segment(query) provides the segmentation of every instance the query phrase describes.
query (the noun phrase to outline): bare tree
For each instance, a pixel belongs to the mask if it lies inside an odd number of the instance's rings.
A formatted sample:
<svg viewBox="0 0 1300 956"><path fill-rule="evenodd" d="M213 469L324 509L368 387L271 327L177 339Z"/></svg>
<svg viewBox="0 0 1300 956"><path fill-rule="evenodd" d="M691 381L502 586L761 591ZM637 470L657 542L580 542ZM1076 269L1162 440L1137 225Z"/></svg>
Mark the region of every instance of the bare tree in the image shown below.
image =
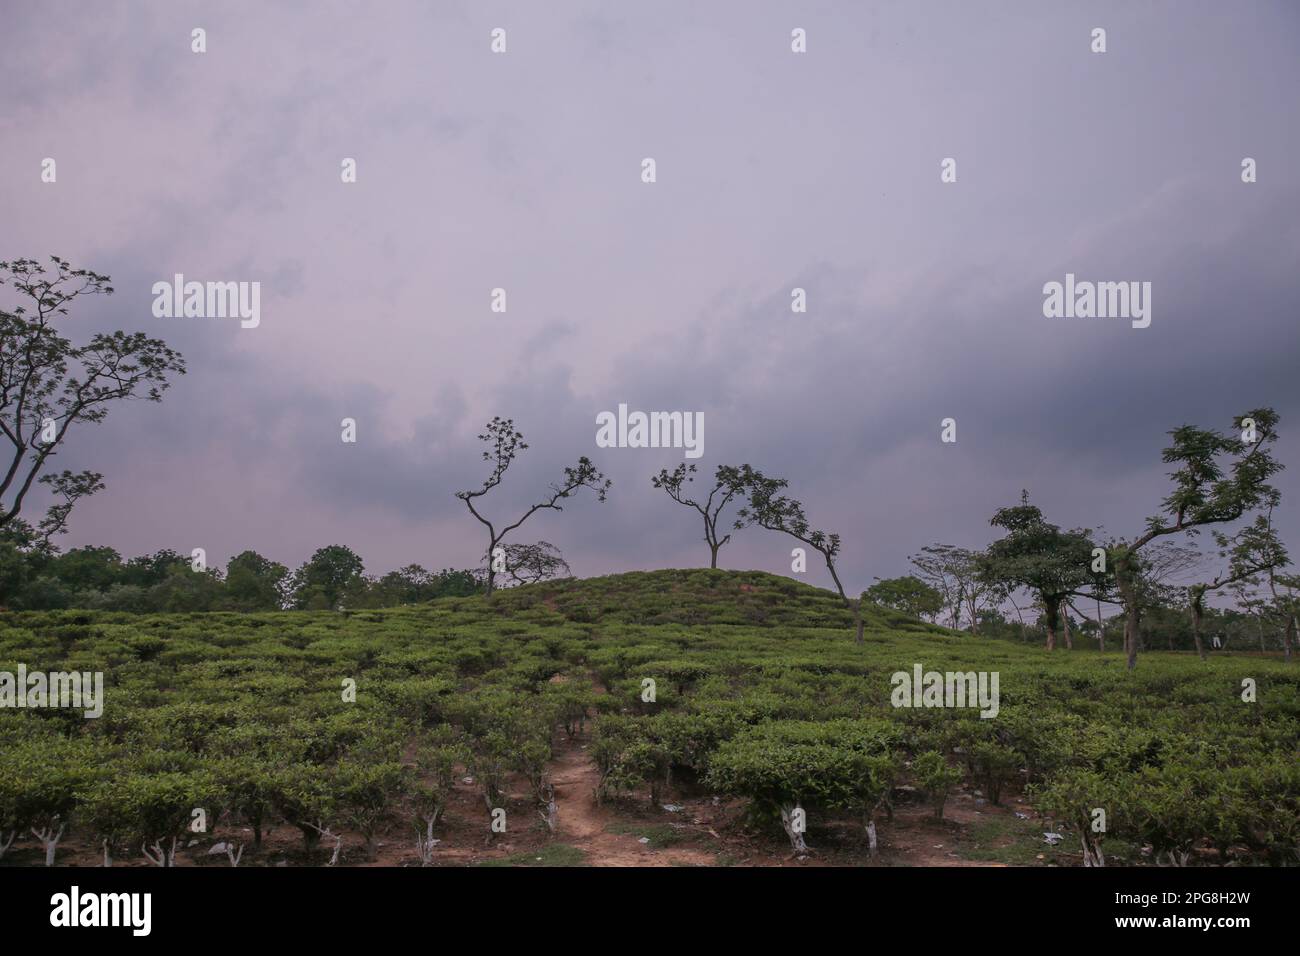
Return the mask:
<svg viewBox="0 0 1300 956"><path fill-rule="evenodd" d="M673 501L694 508L703 518L705 533L704 538L711 551L711 568L716 569L718 565L718 552L730 539L730 534L718 537L718 525L723 511L736 496L743 494L745 489L743 477L748 466L718 466L715 473L714 486L703 503L688 497L684 485L692 482L697 466L681 463L670 473L665 469L651 479L653 486L664 490Z"/></svg>
<svg viewBox="0 0 1300 956"><path fill-rule="evenodd" d="M937 544L921 549L921 553L908 557L920 578L940 593L949 612L950 627L958 630L964 612L970 617L972 633L978 633L978 611L991 603L989 598L997 596L996 579L990 579L986 576L978 553L948 544Z"/></svg>
<svg viewBox="0 0 1300 956"><path fill-rule="evenodd" d="M69 305L82 296L113 294L109 276L71 267L66 260L52 256L52 268L27 258L0 263L0 285L9 284L30 303L0 310L0 433L10 448L7 468L0 460L0 528L17 518L34 483L46 485L55 500L37 527L44 541L63 531L75 502L104 488L101 474L89 471L40 474L63 446L72 424L103 422L112 402L140 398L158 402L169 385L169 374L185 374L184 358L160 340L120 331L92 335L87 345L77 346L54 330L54 317L67 314Z"/></svg>
<svg viewBox="0 0 1300 956"><path fill-rule="evenodd" d="M594 490L600 503L604 501L612 482L599 472L586 456L580 457L575 467L565 467L563 482L549 486L549 496L532 506L517 520L499 529L477 509L476 500L484 496L500 484L506 472L519 453L528 448L521 433L515 430L513 420L494 417L479 438L490 446L481 456L493 467L481 489L457 492L455 496L463 501L472 515L487 528L489 538L487 552L489 559L485 590L488 597L494 592L496 574L503 566L504 552L498 557L497 550L505 538L539 510L563 511L559 502L571 496L584 487Z"/></svg>

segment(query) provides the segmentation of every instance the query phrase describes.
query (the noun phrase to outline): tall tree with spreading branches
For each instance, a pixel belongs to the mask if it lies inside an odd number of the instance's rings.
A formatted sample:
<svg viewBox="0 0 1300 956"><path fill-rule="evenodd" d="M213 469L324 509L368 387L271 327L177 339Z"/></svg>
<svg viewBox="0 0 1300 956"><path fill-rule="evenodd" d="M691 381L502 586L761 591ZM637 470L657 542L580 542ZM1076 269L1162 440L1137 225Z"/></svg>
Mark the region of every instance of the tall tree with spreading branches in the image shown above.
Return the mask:
<svg viewBox="0 0 1300 956"><path fill-rule="evenodd" d="M1110 557L1125 613L1125 641L1128 669L1136 668L1141 599L1140 588L1141 549L1161 537L1185 532L1195 534L1208 525L1231 523L1260 508L1275 504L1280 496L1269 480L1284 467L1272 455L1270 446L1276 441L1278 414L1267 406L1234 417L1235 434L1185 425L1170 431L1172 442L1162 453L1163 462L1177 466L1169 475L1175 487L1162 502L1160 512L1148 519L1145 532L1131 541L1122 541L1113 546Z"/></svg>
<svg viewBox="0 0 1300 956"><path fill-rule="evenodd" d="M84 269L73 269L66 260L51 256L51 267L28 258L0 262L0 286L10 285L23 301L11 309L0 309L0 434L7 443L8 465L0 454L0 529L17 519L34 484L44 484L54 501L36 528L45 541L64 531L75 502L105 488L100 472L44 472L65 443L73 424L103 422L114 402L135 399L160 401L172 375L186 372L183 357L159 339L121 331L94 334L85 345L77 345L56 330L55 323L79 297L113 294L110 277Z"/></svg>
<svg viewBox="0 0 1300 956"><path fill-rule="evenodd" d="M745 486L743 477L748 466L718 466L715 472L714 485L702 503L688 496L689 490L685 486L693 481L697 470L695 464L681 463L671 473L665 469L651 479L654 487L665 491L673 501L695 509L702 517L704 525L704 538L711 551L711 569L717 569L719 550L732 538L729 533L719 538L718 526L723 512L736 497L744 494Z"/></svg>
<svg viewBox="0 0 1300 956"><path fill-rule="evenodd" d="M500 529L479 511L478 501L499 485L508 469L520 452L528 448L521 433L515 429L513 420L495 416L478 437L490 447L481 453L483 460L492 464L491 472L480 489L457 492L456 497L463 501L470 512L488 531L488 544L486 552L488 564L485 592L490 598L495 588L495 579L499 568L504 569L504 549L499 557L496 552L506 537L521 526L535 513L542 510L562 511L561 502L584 488L592 490L600 502L604 502L611 484L586 456L580 457L576 465L565 468L562 482L549 486L549 493L542 500L528 508L521 517Z"/></svg>

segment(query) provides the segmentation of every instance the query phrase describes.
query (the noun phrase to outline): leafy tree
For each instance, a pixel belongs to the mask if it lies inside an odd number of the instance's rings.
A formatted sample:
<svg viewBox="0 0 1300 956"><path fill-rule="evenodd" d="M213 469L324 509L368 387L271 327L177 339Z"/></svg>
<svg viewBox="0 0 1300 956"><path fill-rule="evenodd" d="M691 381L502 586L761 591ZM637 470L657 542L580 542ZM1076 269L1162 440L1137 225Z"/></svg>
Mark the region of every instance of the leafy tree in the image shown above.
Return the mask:
<svg viewBox="0 0 1300 956"><path fill-rule="evenodd" d="M170 568L165 578L148 590L148 600L154 609L161 612L191 612L211 610L220 602L224 595L224 584L215 568L200 572L193 570L188 563Z"/></svg>
<svg viewBox="0 0 1300 956"><path fill-rule="evenodd" d="M190 560L169 549L163 549L152 555L135 557L127 561L121 575L122 583L145 588L152 587L165 581L174 568L190 568Z"/></svg>
<svg viewBox="0 0 1300 956"><path fill-rule="evenodd" d="M874 603L897 610L914 617L933 620L943 608L942 595L917 577L909 575L903 577L880 579L864 592L864 596Z"/></svg>
<svg viewBox="0 0 1300 956"><path fill-rule="evenodd" d="M603 502L612 483L583 455L575 466L564 468L564 479L561 483L550 485L548 497L528 508L520 518L500 530L477 509L475 502L500 484L506 472L519 453L528 448L521 433L515 430L513 420L494 416L479 439L491 447L482 453L482 458L493 466L481 489L457 492L456 497L463 501L470 512L488 531L486 594L492 596L497 572L496 551L507 536L540 510L563 511L559 502L570 497L583 488L590 488L596 495L598 501Z"/></svg>
<svg viewBox="0 0 1300 956"><path fill-rule="evenodd" d="M294 606L303 609L336 609L347 591L361 579L364 568L362 559L350 549L341 545L331 545L317 550L294 574L291 588Z"/></svg>
<svg viewBox="0 0 1300 956"><path fill-rule="evenodd" d="M1234 522L1260 507L1276 504L1280 494L1268 481L1284 467L1273 458L1270 447L1276 440L1277 414L1272 408L1258 408L1233 419L1238 433L1231 434L1185 425L1171 431L1172 443L1162 451L1163 462L1177 466L1170 474L1174 487L1162 502L1160 512L1148 519L1146 531L1132 541L1121 541L1112 548L1111 561L1125 610L1125 635L1128 669L1136 667L1141 599L1139 593L1140 550L1158 538L1183 532L1196 533L1204 526Z"/></svg>
<svg viewBox="0 0 1300 956"><path fill-rule="evenodd" d="M70 550L54 559L50 564L50 571L73 592L105 590L114 584L123 581L124 568L119 554L114 548L88 546Z"/></svg>
<svg viewBox="0 0 1300 956"><path fill-rule="evenodd" d="M1079 530L1064 532L1057 526L1046 521L1040 509L1028 503L1028 493L1022 493L1021 505L999 509L990 520L990 525L1006 530L1006 535L989 546L985 559L985 571L989 578L1032 591L1043 608L1047 635L1046 647L1049 651L1055 648L1057 632L1061 622L1061 609L1067 599L1089 580L1093 544L1087 531Z"/></svg>
<svg viewBox="0 0 1300 956"><path fill-rule="evenodd" d="M664 469L651 479L654 487L664 490L673 501L693 508L701 515L704 525L704 539L710 548L712 569L716 569L719 549L730 540L730 533L718 538L718 525L724 510L737 495L743 495L745 488L745 474L752 474L752 470L746 465L739 468L732 466L718 466L715 473L714 486L703 503L687 496L686 484L693 482L697 466L681 463L671 473Z"/></svg>
<svg viewBox="0 0 1300 956"><path fill-rule="evenodd" d="M83 269L73 269L67 261L53 256L49 268L32 259L0 261L0 285L10 285L27 303L0 310L0 433L10 446L8 467L0 461L0 528L17 518L38 476L55 500L37 527L45 540L63 531L75 502L104 488L101 474L89 471L40 474L63 446L72 424L102 422L114 402L136 398L160 401L172 375L186 372L183 357L160 340L121 331L94 334L86 344L78 346L55 331L54 317L67 314L71 303L83 296L113 294L110 277Z"/></svg>
<svg viewBox="0 0 1300 956"><path fill-rule="evenodd" d="M290 573L284 565L266 558L253 550L246 550L230 559L226 568L226 593L228 601L234 609L244 611L275 610L283 606L284 592Z"/></svg>
<svg viewBox="0 0 1300 956"><path fill-rule="evenodd" d="M436 593L435 576L428 570L417 564L410 564L400 569L389 572L378 579L375 587L380 596L380 603L386 606L411 603L417 603L431 599Z"/></svg>

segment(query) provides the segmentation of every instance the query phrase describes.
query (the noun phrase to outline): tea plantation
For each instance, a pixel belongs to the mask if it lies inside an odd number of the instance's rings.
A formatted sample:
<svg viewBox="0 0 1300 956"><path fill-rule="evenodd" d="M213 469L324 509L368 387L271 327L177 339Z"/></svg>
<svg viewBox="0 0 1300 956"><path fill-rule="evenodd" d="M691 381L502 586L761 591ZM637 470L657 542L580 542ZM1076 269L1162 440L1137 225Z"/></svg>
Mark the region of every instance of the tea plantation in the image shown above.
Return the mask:
<svg viewBox="0 0 1300 956"><path fill-rule="evenodd" d="M865 641L855 644L850 614L832 593L760 572L664 571L538 584L475 597L377 611L141 615L65 611L0 613L0 670L103 672L105 706L97 720L65 707L0 710L0 865L95 864L229 865L242 845L240 865L355 863L455 865L490 857L505 863L584 862L565 840L566 817L597 807L619 838L650 849L688 830L681 804L722 808L702 839L721 841L703 862L724 862L736 840L774 862L827 859L837 863L908 862L886 854L896 813L908 803L942 815L946 795L964 794L992 811L1018 800L1030 829L1062 834L1056 863L1295 864L1300 861L1300 668L1258 655L1146 653L1133 673L1117 653L1055 651L948 631L884 610L868 610ZM920 665L927 671L998 672L1000 700L996 716L984 719L976 708L893 707L891 675ZM230 855L209 853L217 841L231 845Z"/></svg>

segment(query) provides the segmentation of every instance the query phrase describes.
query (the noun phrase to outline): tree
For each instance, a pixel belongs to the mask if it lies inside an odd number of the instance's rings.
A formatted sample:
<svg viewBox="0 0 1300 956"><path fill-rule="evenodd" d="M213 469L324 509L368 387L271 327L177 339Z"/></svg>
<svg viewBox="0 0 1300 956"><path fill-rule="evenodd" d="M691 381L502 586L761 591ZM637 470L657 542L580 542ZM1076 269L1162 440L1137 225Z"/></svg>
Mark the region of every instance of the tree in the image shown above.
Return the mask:
<svg viewBox="0 0 1300 956"><path fill-rule="evenodd" d="M247 550L229 559L226 569L226 594L231 607L241 611L277 610L283 606L285 585L289 577L289 570L284 565L266 558L253 550Z"/></svg>
<svg viewBox="0 0 1300 956"><path fill-rule="evenodd" d="M345 593L355 586L362 577L364 566L361 558L347 547L339 545L332 545L317 550L308 561L295 572L292 585L293 606L303 609L336 609Z"/></svg>
<svg viewBox="0 0 1300 956"><path fill-rule="evenodd" d="M1201 660L1207 659L1204 644L1201 637L1206 595L1222 588L1242 584L1250 586L1260 573L1267 573L1272 584L1275 569L1288 565L1290 558L1272 526L1270 514L1257 516L1254 522L1230 537L1217 530L1213 533L1220 550L1220 556L1229 559L1229 569L1208 582L1193 584L1187 588L1187 596L1192 618L1194 644Z"/></svg>
<svg viewBox="0 0 1300 956"><path fill-rule="evenodd" d="M457 492L456 497L463 501L470 512L488 531L488 546L486 552L488 563L485 591L489 598L494 590L498 564L496 551L507 536L540 510L563 511L560 501L570 497L583 488L589 488L595 493L599 502L604 502L612 482L599 471L586 456L581 456L574 467L565 467L563 482L549 486L549 496L528 508L520 518L500 530L476 508L475 502L500 484L506 472L519 453L528 448L521 433L515 430L513 420L494 416L478 439L491 446L482 453L482 458L493 466L481 489Z"/></svg>
<svg viewBox="0 0 1300 956"><path fill-rule="evenodd" d="M1002 528L1008 534L989 545L985 560L986 576L1014 587L1023 587L1032 591L1043 608L1047 650L1054 650L1063 605L1074 592L1089 580L1093 544L1086 530L1064 532L1057 526L1046 521L1041 510L1028 502L1027 492L1022 492L1021 505L999 509L989 521L992 526Z"/></svg>
<svg viewBox="0 0 1300 956"><path fill-rule="evenodd" d="M172 567L163 580L148 589L148 603L156 610L162 612L190 612L211 610L218 606L225 593L224 584L217 569L196 571L187 564Z"/></svg>
<svg viewBox="0 0 1300 956"><path fill-rule="evenodd" d="M0 433L10 446L8 467L0 460L0 528L17 518L38 476L55 500L37 526L45 540L63 531L75 502L104 488L101 474L89 471L40 474L62 447L73 423L101 423L115 401L139 398L159 402L172 374L185 374L184 358L160 340L121 331L94 334L86 345L77 346L56 331L52 321L81 296L113 294L110 277L82 269L72 269L67 261L53 256L50 270L31 258L0 262L0 285L9 284L30 303L0 310Z"/></svg>
<svg viewBox="0 0 1300 956"><path fill-rule="evenodd" d="M21 601L29 583L46 573L50 563L57 554L57 549L40 535L30 524L19 517L0 528L0 608Z"/></svg>
<svg viewBox="0 0 1300 956"><path fill-rule="evenodd" d="M506 544L503 548L503 561L504 572L514 584L525 584L562 577L570 577L572 572L558 548L544 540L533 544Z"/></svg>
<svg viewBox="0 0 1300 956"><path fill-rule="evenodd" d="M942 594L916 577L910 576L885 579L877 579L877 583L868 588L863 594L867 599L877 604L894 609L914 617L932 620L943 608Z"/></svg>
<svg viewBox="0 0 1300 956"><path fill-rule="evenodd" d="M106 590L116 583L123 582L124 570L120 555L114 548L88 546L70 550L54 559L50 565L50 572L74 592Z"/></svg>
<svg viewBox="0 0 1300 956"><path fill-rule="evenodd" d="M1284 660L1290 662L1297 633L1297 616L1300 612L1300 575L1278 575L1275 568L1269 570L1268 575L1270 589L1273 599L1273 612L1282 619L1282 627ZM1283 588L1280 594L1278 590L1279 585Z"/></svg>
<svg viewBox="0 0 1300 956"><path fill-rule="evenodd" d="M719 549L730 540L730 533L718 538L718 525L723 511L732 500L745 492L744 475L753 471L747 466L717 466L713 486L703 504L686 496L684 485L693 481L697 466L681 463L671 473L664 469L651 479L653 486L664 490L673 501L693 508L702 515L705 531L704 538L711 551L711 569L716 569Z"/></svg>
<svg viewBox="0 0 1300 956"><path fill-rule="evenodd" d="M1269 446L1276 441L1277 412L1270 408L1259 408L1236 417L1233 424L1239 435L1185 425L1171 431L1172 443L1161 453L1163 462L1178 466L1169 475L1175 487L1162 502L1160 512L1148 519L1146 531L1131 542L1121 541L1112 547L1111 562L1125 610L1125 639L1128 669L1136 667L1140 611L1139 580L1139 550L1158 538L1183 532L1195 533L1206 525L1231 523L1260 507L1277 503L1279 493L1267 482L1284 467L1273 458Z"/></svg>
<svg viewBox="0 0 1300 956"><path fill-rule="evenodd" d="M950 628L959 629L963 612L970 616L972 633L978 633L979 610L987 605L996 592L994 584L981 574L980 556L975 552L945 543L922 548L921 554L909 557L921 579L940 593L943 605L949 612Z"/></svg>
<svg viewBox="0 0 1300 956"><path fill-rule="evenodd" d="M121 575L122 583L147 588L163 582L167 577L173 568L189 568L190 560L169 549L163 549L152 555L135 557L127 561Z"/></svg>
<svg viewBox="0 0 1300 956"><path fill-rule="evenodd" d="M863 642L864 623L861 612L862 596L855 600L848 599L834 564L841 548L840 534L811 528L800 502L780 493L789 483L783 479L769 478L746 464L740 467L739 479L747 497L746 504L738 510L734 526L737 531L751 525L787 534L816 551L822 556L841 599L854 615L856 643Z"/></svg>

